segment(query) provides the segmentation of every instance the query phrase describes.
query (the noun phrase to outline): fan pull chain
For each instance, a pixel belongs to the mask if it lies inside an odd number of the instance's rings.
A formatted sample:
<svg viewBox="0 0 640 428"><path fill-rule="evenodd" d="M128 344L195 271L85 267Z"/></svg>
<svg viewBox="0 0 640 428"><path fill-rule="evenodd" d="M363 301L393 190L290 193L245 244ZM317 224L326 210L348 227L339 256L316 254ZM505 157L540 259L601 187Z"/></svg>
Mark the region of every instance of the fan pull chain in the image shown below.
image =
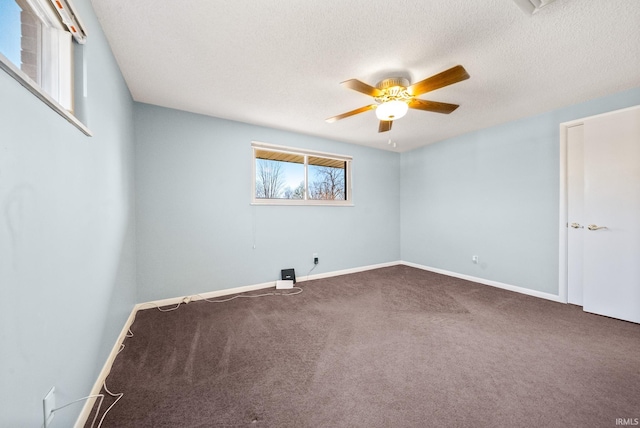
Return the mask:
<svg viewBox="0 0 640 428"><path fill-rule="evenodd" d="M391 130L389 130L389 136L388 145L393 146L391 147L396 148L397 146L398 145L394 142L392 142L391 135Z"/></svg>

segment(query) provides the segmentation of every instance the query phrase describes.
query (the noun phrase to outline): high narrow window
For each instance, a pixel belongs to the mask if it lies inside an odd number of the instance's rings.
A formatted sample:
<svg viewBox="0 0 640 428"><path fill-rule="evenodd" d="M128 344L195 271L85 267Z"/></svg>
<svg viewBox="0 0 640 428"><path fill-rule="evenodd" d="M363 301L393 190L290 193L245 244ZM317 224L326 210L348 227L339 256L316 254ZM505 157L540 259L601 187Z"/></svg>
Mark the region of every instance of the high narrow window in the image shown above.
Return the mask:
<svg viewBox="0 0 640 428"><path fill-rule="evenodd" d="M0 0L0 67L12 76L51 107L72 122L78 122L72 116L74 110L73 87L73 40L83 44L86 36L82 27L70 4L70 0Z"/></svg>
<svg viewBox="0 0 640 428"><path fill-rule="evenodd" d="M348 156L322 153L306 150L283 147L253 142L253 183L252 202L257 204L322 205L350 205L352 201L350 188L351 182L350 175L352 158Z"/></svg>

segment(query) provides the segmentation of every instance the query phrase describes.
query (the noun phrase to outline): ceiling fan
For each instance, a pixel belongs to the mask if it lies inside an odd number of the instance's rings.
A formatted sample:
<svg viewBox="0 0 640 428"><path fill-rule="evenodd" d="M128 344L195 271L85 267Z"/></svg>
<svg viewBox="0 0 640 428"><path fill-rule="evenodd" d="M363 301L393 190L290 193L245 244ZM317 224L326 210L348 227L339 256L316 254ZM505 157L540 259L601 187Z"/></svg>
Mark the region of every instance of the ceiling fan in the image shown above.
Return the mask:
<svg viewBox="0 0 640 428"><path fill-rule="evenodd" d="M462 65L458 65L447 70L411 85L407 79L402 77L393 77L382 80L374 87L356 79L352 79L342 82L342 86L365 94L375 98L376 103L372 104L326 119L330 123L364 112L375 109L377 118L380 120L378 132L385 132L391 129L393 120L399 119L405 115L409 108L446 114L453 112L460 105L417 99L418 96L467 79L470 77Z"/></svg>

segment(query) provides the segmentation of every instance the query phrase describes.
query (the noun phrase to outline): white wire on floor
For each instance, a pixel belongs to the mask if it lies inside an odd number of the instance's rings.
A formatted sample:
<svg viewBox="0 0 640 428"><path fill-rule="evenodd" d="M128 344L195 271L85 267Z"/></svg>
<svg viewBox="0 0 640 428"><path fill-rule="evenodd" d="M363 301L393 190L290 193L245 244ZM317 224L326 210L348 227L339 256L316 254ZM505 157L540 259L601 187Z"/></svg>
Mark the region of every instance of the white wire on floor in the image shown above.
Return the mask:
<svg viewBox="0 0 640 428"><path fill-rule="evenodd" d="M78 402L86 400L92 398L99 398L100 400L95 412L94 417L90 426L92 428L94 427L96 420L100 412L101 407L104 401L104 394L94 394L74 400L62 406L52 409L51 413L58 411ZM122 397L123 397L124 393L112 393L108 388L106 384L106 378L103 384L103 388L107 393L113 397L117 397L115 401L108 407L102 416L96 428L101 428L103 422L105 418L108 413ZM133 337L133 334L129 328L125 337ZM118 355L125 347L124 343L122 343L117 353Z"/></svg>
<svg viewBox="0 0 640 428"><path fill-rule="evenodd" d="M239 298L253 298L269 296L291 296L300 294L304 290L300 287L293 287L291 288L298 291L285 293L279 292L272 292L257 294L238 294L226 299L220 299L214 300L206 298L199 294L187 296L181 301L174 306L165 309L161 306L155 303L146 303L140 306L137 310L141 310L144 305L150 305L162 312L169 312L177 310L183 304L187 304L194 300L191 298L198 297L205 302L214 303L224 303ZM104 400L104 394L97 394L81 398L60 407L52 410L52 413L77 402L91 398L99 397L100 401L96 410L91 426L93 428L101 407ZM113 393L107 388L106 379L103 383L103 388L107 393L113 397L117 397L115 401L108 407L102 416L96 428L101 428L107 414L124 395L124 393ZM124 338L132 338L134 335L130 327ZM116 355L124 350L126 344L122 343ZM310 273L315 267L315 265L309 272ZM135 321L135 315L132 323Z"/></svg>
<svg viewBox="0 0 640 428"><path fill-rule="evenodd" d="M222 303L227 302L233 300L237 298L251 298L269 296L274 296L278 295L287 296L291 296L299 294L304 290L299 287L292 287L291 289L299 290L295 292L283 293L273 292L258 294L239 294L226 299L213 300L206 298L199 294L193 295L199 297L203 300L210 303Z"/></svg>
<svg viewBox="0 0 640 428"><path fill-rule="evenodd" d="M50 411L52 414L60 410L79 402L92 398L100 398L100 402L97 409L96 413L92 422L91 427L94 425L100 408L104 399L104 394L94 394L74 400L62 406L55 408ZM40 426L44 428L44 423ZM98 428L101 426L98 424Z"/></svg>
<svg viewBox="0 0 640 428"><path fill-rule="evenodd" d="M113 397L117 397L113 403L108 407L102 416L98 425L97 428L101 428L103 422L105 418L108 413L124 395L124 393L117 393L115 394L110 391L107 387L106 382L106 378L103 384L103 388L107 393ZM93 425L95 422L96 417L98 414L99 409L102 402L101 402L96 411L96 416L94 416L94 419L92 423L91 428L93 428Z"/></svg>

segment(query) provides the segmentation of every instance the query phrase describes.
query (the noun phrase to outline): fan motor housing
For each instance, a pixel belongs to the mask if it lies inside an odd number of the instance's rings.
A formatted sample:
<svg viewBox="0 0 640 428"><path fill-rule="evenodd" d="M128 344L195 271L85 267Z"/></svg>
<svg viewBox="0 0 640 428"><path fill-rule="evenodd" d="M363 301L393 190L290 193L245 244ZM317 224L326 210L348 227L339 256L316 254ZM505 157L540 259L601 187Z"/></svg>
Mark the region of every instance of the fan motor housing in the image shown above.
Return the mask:
<svg viewBox="0 0 640 428"><path fill-rule="evenodd" d="M408 79L401 77L392 77L383 80L377 83L376 87L381 90L383 90L394 87L401 87L406 88L410 85Z"/></svg>
<svg viewBox="0 0 640 428"><path fill-rule="evenodd" d="M382 91L382 94L374 98L378 104L382 104L386 102L399 100L397 101L410 102L411 96L407 90L409 83L408 79L401 77L391 77L378 82L377 88Z"/></svg>

